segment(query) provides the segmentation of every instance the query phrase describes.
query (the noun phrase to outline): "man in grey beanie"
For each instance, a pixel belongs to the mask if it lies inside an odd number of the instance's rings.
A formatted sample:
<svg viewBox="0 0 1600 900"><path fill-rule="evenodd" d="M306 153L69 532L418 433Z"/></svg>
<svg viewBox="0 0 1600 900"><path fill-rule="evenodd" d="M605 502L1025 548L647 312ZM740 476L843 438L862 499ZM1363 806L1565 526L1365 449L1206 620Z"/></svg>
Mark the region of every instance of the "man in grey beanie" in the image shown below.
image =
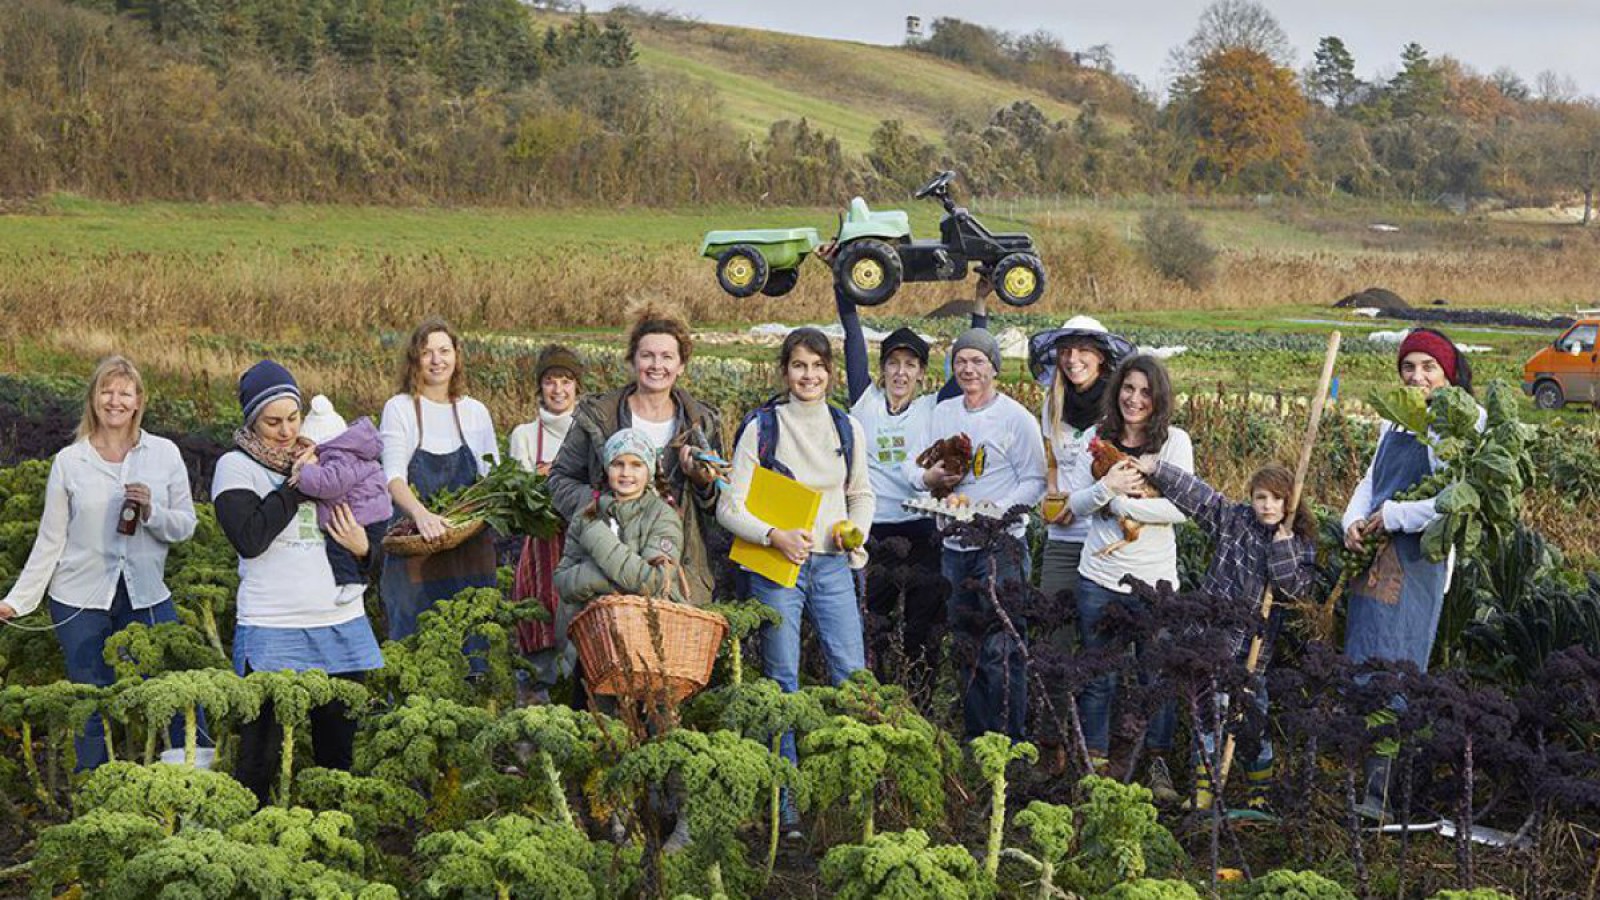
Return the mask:
<svg viewBox="0 0 1600 900"><path fill-rule="evenodd" d="M1038 421L1023 405L998 391L996 384L1002 361L997 341L986 329L972 329L962 334L952 346L952 369L963 394L940 402L930 416L924 434L907 455L906 473L912 483L964 494L975 504L992 503L1001 510L1038 504L1045 491L1045 452ZM941 572L950 585L946 619L957 640L971 641L975 649L957 678L963 689L965 736L970 739L991 731L1024 740L1027 709L1027 674L1018 640L1026 636L1026 623L1014 609L1007 610L1015 632L1005 626L990 605L986 586L993 555L998 573L1019 574L1025 585L1031 568L1021 524L1016 525L1005 547L989 548L968 547L955 537L945 537ZM926 470L916 465L915 458L935 441L963 433L969 438L973 452L970 469L964 475L946 471L942 462ZM1002 576L996 592L1003 606L1017 594L1014 579Z"/></svg>

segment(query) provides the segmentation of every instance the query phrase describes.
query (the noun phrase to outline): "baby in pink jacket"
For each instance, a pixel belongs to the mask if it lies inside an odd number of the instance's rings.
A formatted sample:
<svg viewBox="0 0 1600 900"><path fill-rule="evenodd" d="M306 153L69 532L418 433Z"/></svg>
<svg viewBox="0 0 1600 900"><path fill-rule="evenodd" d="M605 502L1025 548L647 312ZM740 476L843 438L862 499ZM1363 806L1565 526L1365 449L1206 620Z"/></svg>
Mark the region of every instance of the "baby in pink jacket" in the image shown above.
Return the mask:
<svg viewBox="0 0 1600 900"><path fill-rule="evenodd" d="M382 442L378 430L369 417L364 417L347 427L326 396L317 395L312 400L301 430L302 437L316 442L316 462L305 464L299 471L297 490L316 501L319 526L326 530L333 510L341 503L348 505L357 523L366 530L371 548L368 555L370 562L378 559L381 542L393 513L393 506L381 465ZM353 555L334 540L324 542L336 584L367 583L361 567Z"/></svg>

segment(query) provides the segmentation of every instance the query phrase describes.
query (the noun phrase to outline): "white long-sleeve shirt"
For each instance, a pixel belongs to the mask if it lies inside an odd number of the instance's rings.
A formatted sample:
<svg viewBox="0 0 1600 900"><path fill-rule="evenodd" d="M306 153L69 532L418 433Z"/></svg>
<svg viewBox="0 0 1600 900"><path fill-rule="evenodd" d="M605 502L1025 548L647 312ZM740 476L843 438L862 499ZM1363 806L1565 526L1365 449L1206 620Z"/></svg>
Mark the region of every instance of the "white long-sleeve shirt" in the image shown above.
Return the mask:
<svg viewBox="0 0 1600 900"><path fill-rule="evenodd" d="M1044 435L1056 460L1057 492L1067 495L1093 484L1093 478L1088 466L1079 466L1080 458L1088 456L1088 444L1096 430L1093 424L1079 432L1063 418L1056 433ZM1089 522L1075 514L1066 525L1047 524L1047 540L1071 543L1081 543L1087 540ZM1041 427L1046 430L1049 419L1048 408L1051 401L1050 393L1046 391L1043 409L1040 414Z"/></svg>
<svg viewBox="0 0 1600 900"><path fill-rule="evenodd" d="M975 409L968 409L964 394L939 402L929 417L926 429L909 453L905 465L906 477L914 484L924 484L925 469L916 464L916 458L936 441L962 433L967 435L972 444L973 466L954 490L969 497L974 504L989 502L1005 510L1019 504L1033 506L1039 503L1045 492L1045 458L1043 438L1037 420L1020 404L1005 394L997 393L991 402ZM945 546L953 550L969 550L953 538L946 538ZM1025 533L1025 524L1020 523L1012 529L1019 538Z"/></svg>
<svg viewBox="0 0 1600 900"><path fill-rule="evenodd" d="M498 448L492 419L485 405L471 397L462 397L456 403L461 425L459 432L449 403L438 403L422 397L420 404L423 420L421 449L430 453L449 454L461 447L463 433L477 463L480 474L487 474L491 465L483 460L486 455L498 462ZM381 415L380 434L383 443L382 462L385 479L407 481L409 464L418 446L418 426L415 403L411 394L397 394L386 402Z"/></svg>
<svg viewBox="0 0 1600 900"><path fill-rule="evenodd" d="M1102 482L1092 478L1092 455L1086 452L1078 458L1079 472L1075 480L1088 485L1070 493L1068 502L1073 516L1088 519L1089 529L1079 564L1080 575L1107 589L1128 594L1131 589L1120 583L1126 574L1152 585L1164 580L1176 587L1178 583L1175 525L1187 518L1171 501L1161 498L1131 498L1115 494ZM1157 455L1159 459L1187 472L1194 472L1192 441L1182 428L1169 427L1167 440ZM1129 518L1143 525L1137 539L1107 553L1101 551L1124 540L1121 518Z"/></svg>
<svg viewBox="0 0 1600 900"><path fill-rule="evenodd" d="M912 446L923 434L938 398L931 393L918 396L898 414L889 413L885 392L874 383L865 390L850 411L860 423L867 440L866 450L871 484L876 500L874 523L902 523L924 518L926 514L904 509L904 501L927 497L926 487L908 480L903 463L919 454L923 448Z"/></svg>
<svg viewBox="0 0 1600 900"><path fill-rule="evenodd" d="M804 402L792 399L777 406L778 437L774 452L775 459L790 469L796 482L818 491L822 497L812 530L813 552L831 554L842 552L832 539L832 526L846 517L866 534L871 530L876 502L870 482L864 433L859 422L851 416L848 420L853 431L854 451L848 478L839 435L825 401ZM767 533L772 526L751 514L745 506L751 481L758 464L758 426L754 422L743 430L735 447L728 487L720 495L716 514L718 522L732 534L752 543L767 544ZM866 563L865 548L850 552L850 566L858 568Z"/></svg>
<svg viewBox="0 0 1600 900"><path fill-rule="evenodd" d="M1412 533L1423 532L1438 516L1435 497L1411 501L1386 500L1380 508L1384 529L1389 532ZM1346 531L1373 512L1373 464L1377 460L1375 454L1351 496L1341 520L1342 527ZM1398 425L1385 421L1380 424L1378 444L1391 432L1405 432ZM1453 578L1455 551L1453 545L1447 557L1446 592ZM1429 447L1427 452L1430 472L1437 472L1444 464ZM1480 407L1476 427L1481 433L1486 423L1486 411Z"/></svg>
<svg viewBox="0 0 1600 900"><path fill-rule="evenodd" d="M91 609L110 609L119 579L125 579L132 608L147 609L171 597L163 579L168 546L192 537L197 521L190 490L188 473L178 448L169 440L141 431L138 442L121 463L106 462L86 439L80 439L55 455L47 482L44 509L33 548L21 573L4 601L22 615L34 611L46 594L63 605ZM149 520L140 521L132 536L116 531L127 483L145 483L152 494Z"/></svg>

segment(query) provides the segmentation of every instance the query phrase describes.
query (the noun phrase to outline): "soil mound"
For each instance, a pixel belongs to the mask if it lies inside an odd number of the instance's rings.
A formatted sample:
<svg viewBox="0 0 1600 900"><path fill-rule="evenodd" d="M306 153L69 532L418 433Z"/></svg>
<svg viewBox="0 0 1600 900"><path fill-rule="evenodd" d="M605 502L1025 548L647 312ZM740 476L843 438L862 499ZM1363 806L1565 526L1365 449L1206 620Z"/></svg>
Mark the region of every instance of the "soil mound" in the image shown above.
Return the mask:
<svg viewBox="0 0 1600 900"><path fill-rule="evenodd" d="M1373 287L1365 290L1347 295L1333 304L1335 308L1376 308L1387 314L1394 310L1406 310L1412 307L1396 293L1380 287Z"/></svg>

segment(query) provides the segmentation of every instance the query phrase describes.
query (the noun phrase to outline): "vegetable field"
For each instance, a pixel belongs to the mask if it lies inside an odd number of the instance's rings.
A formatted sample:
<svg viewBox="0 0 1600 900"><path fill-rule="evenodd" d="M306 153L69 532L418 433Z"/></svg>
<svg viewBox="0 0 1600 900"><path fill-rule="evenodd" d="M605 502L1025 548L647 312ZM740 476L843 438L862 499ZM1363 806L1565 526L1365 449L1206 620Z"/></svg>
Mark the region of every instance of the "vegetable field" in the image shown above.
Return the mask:
<svg viewBox="0 0 1600 900"><path fill-rule="evenodd" d="M184 621L129 629L106 647L121 680L106 690L64 683L56 644L46 634L0 629L0 846L10 893L122 897L802 897L1239 897L1464 896L1582 897L1594 878L1600 799L1595 723L1600 720L1600 575L1578 576L1538 534L1522 526L1478 551L1460 574L1435 673L1353 667L1324 644L1289 641L1269 680L1274 720L1241 725L1244 753L1270 737L1281 760L1271 796L1277 823L1241 824L1221 812L1156 811L1145 788L1126 782L1153 697L1130 681L1131 713L1121 722L1111 772L1091 776L1075 753L1065 776L1047 776L1033 746L990 736L962 748L948 675L924 705L865 674L838 688L814 686L788 696L759 675L751 635L770 615L753 602L722 607L733 627L711 689L679 707L658 709L646 727L557 705L517 708L509 628L530 609L507 604L498 590L467 591L424 616L417 635L384 645L386 667L361 685L307 672L236 675L225 665L234 579L233 554L204 506L197 537L174 552L168 572ZM1225 648L1246 612L1170 591L1154 596L1153 617L1123 624L1180 699L1191 734L1203 695L1244 677ZM285 753L273 804L264 809L229 775L239 727L272 699L291 748L305 740L304 711L339 696L361 722L353 772L314 768L306 751ZM1029 679L1075 685L1111 670L1132 678L1130 659L1051 654L1048 630L1070 626L1071 612L1008 578L993 585L1007 607L1037 624ZM48 463L34 460L0 471L0 582L9 581L31 541ZM1353 780L1370 752L1395 758L1399 817L1433 830L1383 837L1356 826ZM93 711L106 716L110 764L86 776L72 776L71 733ZM184 759L207 737L216 744L212 769L155 762L174 712L187 723ZM778 788L792 789L808 816L804 841L780 839L774 816ZM1074 733L1071 709L1035 709L1038 736ZM1439 836L1439 819L1477 826L1509 848ZM799 768L777 755L775 737L788 729L800 736ZM487 667L471 678L462 645L479 637ZM1186 572L1204 564L1197 531L1183 538ZM667 847L674 819L688 820L688 845ZM1397 716L1388 699L1399 691L1411 701ZM954 640L951 655L975 652Z"/></svg>

